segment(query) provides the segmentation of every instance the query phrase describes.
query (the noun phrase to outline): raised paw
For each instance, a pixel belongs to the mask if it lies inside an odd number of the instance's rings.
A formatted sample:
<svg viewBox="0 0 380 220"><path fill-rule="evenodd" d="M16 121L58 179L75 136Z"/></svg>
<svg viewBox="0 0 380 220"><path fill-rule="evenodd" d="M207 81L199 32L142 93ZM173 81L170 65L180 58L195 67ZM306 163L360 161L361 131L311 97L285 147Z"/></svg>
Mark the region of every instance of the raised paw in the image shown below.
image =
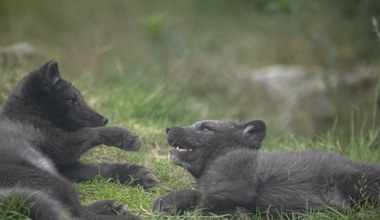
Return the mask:
<svg viewBox="0 0 380 220"><path fill-rule="evenodd" d="M122 128L116 127L107 127L102 129L101 135L105 140L105 144L111 146L115 146L125 150L132 151L134 151L139 149L141 145L141 141L139 137L135 134L134 133Z"/></svg>
<svg viewBox="0 0 380 220"><path fill-rule="evenodd" d="M117 147L120 147L122 149L132 151L138 150L141 147L142 143L140 138L136 135L131 135L125 138L121 145L117 145Z"/></svg>

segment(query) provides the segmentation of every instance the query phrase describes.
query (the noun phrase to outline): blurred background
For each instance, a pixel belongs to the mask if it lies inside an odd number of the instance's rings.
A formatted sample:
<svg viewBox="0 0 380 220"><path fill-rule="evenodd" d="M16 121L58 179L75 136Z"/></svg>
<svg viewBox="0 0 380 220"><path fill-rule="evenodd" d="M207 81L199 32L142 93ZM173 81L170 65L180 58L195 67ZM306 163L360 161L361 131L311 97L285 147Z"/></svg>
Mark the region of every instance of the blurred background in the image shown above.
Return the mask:
<svg viewBox="0 0 380 220"><path fill-rule="evenodd" d="M24 0L10 1L2 0L0 4L0 57L1 103L5 99L15 82L28 71L36 68L44 61L54 59L58 61L63 75L81 89L89 100L104 112L113 116L114 122L125 121L143 126L155 126L162 127L168 124L186 124L203 118L213 118L243 121L260 118L267 121L271 134L292 134L313 137L331 130L344 134L352 134L353 130L364 132L376 129L380 118L379 106L380 46L380 0L318 0L181 0L156 0L107 1L95 0L69 1L45 0Z"/></svg>

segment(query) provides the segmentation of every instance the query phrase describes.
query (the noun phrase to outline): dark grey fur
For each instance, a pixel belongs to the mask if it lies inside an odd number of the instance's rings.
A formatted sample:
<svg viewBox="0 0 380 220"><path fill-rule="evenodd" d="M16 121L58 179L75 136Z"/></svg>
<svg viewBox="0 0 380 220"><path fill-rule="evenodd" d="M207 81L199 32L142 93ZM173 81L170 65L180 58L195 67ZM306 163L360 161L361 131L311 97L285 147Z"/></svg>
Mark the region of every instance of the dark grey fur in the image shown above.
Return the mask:
<svg viewBox="0 0 380 220"><path fill-rule="evenodd" d="M196 207L217 213L232 213L238 208L243 208L248 212L268 212L273 214L279 211L286 212L301 212L310 210L321 210L329 206L342 211L349 209L353 203L360 202L364 197L375 206L379 205L380 165L357 164L340 156L316 151L290 152L262 152L258 150L265 135L265 124L261 121L254 121L244 124L208 120L195 123L189 127L175 127L167 129L168 142L174 147L170 152L170 158L174 163L182 166L190 172L196 179L196 184L194 188L172 192L157 199L153 205L153 211L166 213L190 211L195 209Z"/></svg>
<svg viewBox="0 0 380 220"><path fill-rule="evenodd" d="M87 207L81 206L77 194L70 181L65 178L80 181L88 180L99 174L100 176L123 182L132 182L149 188L155 184L157 178L144 167L132 164L105 164L91 165L83 164L78 161L81 155L91 148L101 144L118 147L125 150L137 150L140 146L140 140L136 135L126 129L115 127L104 127L107 122L107 119L89 107L78 90L74 88L71 84L60 77L57 62L49 61L22 79L5 104L0 116L0 199L5 199L12 194L17 194L25 197L26 201L34 204L31 213L31 219L131 219L136 218L126 212L126 206L111 200L97 202ZM115 210L123 213L126 215L114 215Z"/></svg>

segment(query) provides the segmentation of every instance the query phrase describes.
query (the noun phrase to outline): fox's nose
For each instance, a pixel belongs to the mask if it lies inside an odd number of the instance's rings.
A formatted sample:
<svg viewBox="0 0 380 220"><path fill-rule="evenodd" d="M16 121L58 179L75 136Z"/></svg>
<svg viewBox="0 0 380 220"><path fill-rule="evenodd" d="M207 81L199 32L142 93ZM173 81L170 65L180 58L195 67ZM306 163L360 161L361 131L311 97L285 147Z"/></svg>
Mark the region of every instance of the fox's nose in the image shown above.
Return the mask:
<svg viewBox="0 0 380 220"><path fill-rule="evenodd" d="M166 129L166 134L168 134L168 133L171 129L172 128L168 127Z"/></svg>
<svg viewBox="0 0 380 220"><path fill-rule="evenodd" d="M108 118L103 118L103 122L105 126L108 122Z"/></svg>

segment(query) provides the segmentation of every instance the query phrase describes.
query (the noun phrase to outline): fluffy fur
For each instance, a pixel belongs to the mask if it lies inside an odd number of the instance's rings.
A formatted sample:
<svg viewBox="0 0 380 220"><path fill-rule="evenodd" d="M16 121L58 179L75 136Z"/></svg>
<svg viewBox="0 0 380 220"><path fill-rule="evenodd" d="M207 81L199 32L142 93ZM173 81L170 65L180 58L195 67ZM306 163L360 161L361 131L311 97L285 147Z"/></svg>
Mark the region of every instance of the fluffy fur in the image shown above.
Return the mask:
<svg viewBox="0 0 380 220"><path fill-rule="evenodd" d="M288 152L262 152L258 150L265 135L265 124L261 121L254 121L243 124L227 122L207 120L198 122L188 127L175 127L167 129L168 142L174 147L170 152L170 158L174 163L184 167L196 178L196 184L194 188L171 192L164 196L157 198L153 205L153 212L160 213L166 213L190 211L198 208L217 213L227 214L232 213L237 209L243 208L248 212L254 212L258 210L274 214L279 211L286 212L301 212L311 210L321 210L329 206L343 211L349 209L353 202L360 202L364 197L374 205L379 205L380 165L357 164L340 156L316 151Z"/></svg>
<svg viewBox="0 0 380 220"><path fill-rule="evenodd" d="M115 127L105 127L107 119L89 107L78 90L74 88L71 84L60 77L57 62L49 61L22 79L10 96L4 106L0 116L0 200L5 199L14 194L22 196L27 203L34 204L30 214L31 219L132 219L136 217L126 212L127 206L111 200L100 201L86 207L82 206L75 190L68 179L80 181L88 180L97 175L125 182L130 182L148 187L154 186L157 178L144 167L132 164L105 164L91 165L83 164L78 161L81 155L89 149L101 144L118 147L127 150L137 150L140 146L140 140L136 135L126 129ZM114 215L115 211L125 215Z"/></svg>

